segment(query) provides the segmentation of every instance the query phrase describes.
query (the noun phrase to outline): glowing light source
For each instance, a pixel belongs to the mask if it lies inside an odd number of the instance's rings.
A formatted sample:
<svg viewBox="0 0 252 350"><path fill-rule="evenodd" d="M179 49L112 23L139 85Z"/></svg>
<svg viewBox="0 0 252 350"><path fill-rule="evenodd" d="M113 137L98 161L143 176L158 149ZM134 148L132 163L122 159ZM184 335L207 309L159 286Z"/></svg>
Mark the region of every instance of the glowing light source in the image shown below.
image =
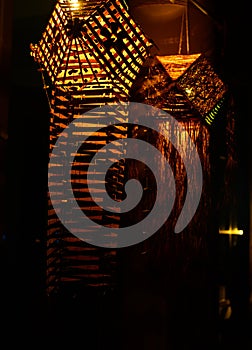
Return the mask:
<svg viewBox="0 0 252 350"><path fill-rule="evenodd" d="M148 48L152 45L138 26L129 16L124 6L117 0L110 2L98 0L88 1L76 0L69 2L61 1L57 3L41 40L35 45L31 45L31 53L34 58L46 71L52 83L56 86L61 86L66 90L73 92L80 91L79 96L84 96L90 100L90 96L96 99L111 96L112 100L116 96L120 99L127 98L131 87L144 61L148 55ZM78 11L74 10L72 6L78 6Z"/></svg>
<svg viewBox="0 0 252 350"><path fill-rule="evenodd" d="M44 87L49 90L48 99L50 107L50 153L60 133L73 119L78 118L87 111L106 104L128 100L131 93L131 88L146 59L149 55L148 48L152 45L139 26L130 16L125 2L117 0L106 1L102 0L58 0L40 41L36 45L31 44L31 54L39 65ZM62 227L48 196L47 264L47 285L49 294L59 287L59 283L76 282L82 281L85 285L95 287L104 287L113 284L113 270L109 266L115 266L116 250L100 252L94 247L87 246L74 237ZM127 131L124 127L116 127L112 130L100 131L91 131L103 128L102 120L97 123L96 115L84 116L83 121L77 125L79 136L90 133L90 139L85 144L84 148L75 155L75 160L71 172L73 190L81 208L87 213L89 217L102 225L104 222L114 227L118 227L118 216L110 216L94 203L87 190L85 177L93 155L101 145L105 144L116 135L120 138L126 137ZM120 199L123 188L124 161L114 167L115 169L111 175L110 192L113 197ZM65 180L61 181L53 174L49 179L49 183L55 185L55 192L62 203L67 201L61 189ZM101 190L98 183L94 183L97 196L95 200L99 202ZM117 116L118 123L125 123L124 116ZM90 273L90 269L102 272Z"/></svg>
<svg viewBox="0 0 252 350"><path fill-rule="evenodd" d="M73 9L77 9L80 5L78 0L70 0L70 5Z"/></svg>
<svg viewBox="0 0 252 350"><path fill-rule="evenodd" d="M238 228L234 228L232 229L225 230L223 229L219 229L219 234L223 234L234 235L243 235L243 230L239 230Z"/></svg>

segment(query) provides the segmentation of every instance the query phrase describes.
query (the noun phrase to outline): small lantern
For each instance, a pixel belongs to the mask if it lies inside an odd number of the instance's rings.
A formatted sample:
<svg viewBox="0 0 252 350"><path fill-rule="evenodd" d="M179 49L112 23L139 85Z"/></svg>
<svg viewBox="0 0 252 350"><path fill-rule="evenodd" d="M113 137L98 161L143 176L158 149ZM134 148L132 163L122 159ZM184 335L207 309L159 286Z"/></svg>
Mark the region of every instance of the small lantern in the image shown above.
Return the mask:
<svg viewBox="0 0 252 350"><path fill-rule="evenodd" d="M165 69L168 75L191 104L205 120L207 124L211 124L215 118L223 104L227 90L228 90L226 85L220 78L204 54L193 54L189 55L158 56L156 57Z"/></svg>

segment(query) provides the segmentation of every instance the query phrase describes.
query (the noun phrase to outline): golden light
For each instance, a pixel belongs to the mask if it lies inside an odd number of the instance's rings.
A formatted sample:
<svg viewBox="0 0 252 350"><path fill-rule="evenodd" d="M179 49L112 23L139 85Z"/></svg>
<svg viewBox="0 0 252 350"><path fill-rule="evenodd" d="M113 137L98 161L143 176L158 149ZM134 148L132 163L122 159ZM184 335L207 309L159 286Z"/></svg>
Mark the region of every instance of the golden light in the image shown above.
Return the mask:
<svg viewBox="0 0 252 350"><path fill-rule="evenodd" d="M92 101L99 99L111 101L116 98L127 99L131 87L142 65L148 54L148 48L151 44L137 25L129 16L126 9L118 0L111 2L92 1L88 2L79 0L78 2L71 2L72 5L79 6L77 12L72 13L71 8L64 2L57 3L44 33L38 44L31 46L31 54L46 72L53 84L71 92L78 91L75 95L87 99L91 108L98 103Z"/></svg>
<svg viewBox="0 0 252 350"><path fill-rule="evenodd" d="M232 229L225 230L223 229L219 229L219 234L223 234L234 235L243 235L244 231L243 233L243 230L239 230L238 228L234 228Z"/></svg>
<svg viewBox="0 0 252 350"><path fill-rule="evenodd" d="M70 7L71 5L72 9L76 9L79 8L80 4L78 0L70 0Z"/></svg>
<svg viewBox="0 0 252 350"><path fill-rule="evenodd" d="M177 54L179 55L160 56L156 56L157 58L161 63L164 67L168 74L172 79L172 80L176 80L190 67L192 63L196 61L201 54L182 55Z"/></svg>

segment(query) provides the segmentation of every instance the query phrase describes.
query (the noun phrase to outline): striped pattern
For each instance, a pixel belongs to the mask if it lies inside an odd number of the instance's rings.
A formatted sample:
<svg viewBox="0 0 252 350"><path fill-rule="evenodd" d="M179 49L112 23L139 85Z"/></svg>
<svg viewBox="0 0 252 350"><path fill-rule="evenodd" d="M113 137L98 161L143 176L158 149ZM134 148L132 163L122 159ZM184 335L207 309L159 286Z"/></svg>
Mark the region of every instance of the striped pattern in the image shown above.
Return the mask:
<svg viewBox="0 0 252 350"><path fill-rule="evenodd" d="M78 132L89 137L75 156L75 160L71 168L71 182L75 198L85 215L98 224L113 227L120 227L120 216L116 214L111 215L97 205L102 202L102 195L104 191L97 180L92 181L91 186L95 190L96 204L91 197L87 184L87 173L93 157L99 149L115 139L127 137L127 128L122 125L112 128L102 128L103 124L101 117L100 128L97 124L96 114L91 111L85 114L90 107L83 103L80 96L69 95L69 100L65 97L61 88L54 90L50 129L50 149L52 150L59 134L68 124L69 120L78 118ZM81 283L87 287L95 287L106 288L111 287L115 284L117 268L117 257L116 250L95 247L73 236L74 230L70 233L62 226L48 197L49 206L48 211L48 268L47 273L49 294L69 282ZM124 168L124 160L115 165L108 174L110 188L107 189L114 200L121 200L123 192ZM62 176L53 175L53 168L50 169L51 178L49 178L50 188L54 190L60 202L68 200L62 190L64 175L64 164L62 164ZM71 226L75 227L78 233L84 234L93 230L92 225L80 229L78 221ZM119 116L118 123L126 122ZM101 154L102 160L106 158L106 154ZM107 174L96 174L98 178ZM72 109L68 108L71 100Z"/></svg>

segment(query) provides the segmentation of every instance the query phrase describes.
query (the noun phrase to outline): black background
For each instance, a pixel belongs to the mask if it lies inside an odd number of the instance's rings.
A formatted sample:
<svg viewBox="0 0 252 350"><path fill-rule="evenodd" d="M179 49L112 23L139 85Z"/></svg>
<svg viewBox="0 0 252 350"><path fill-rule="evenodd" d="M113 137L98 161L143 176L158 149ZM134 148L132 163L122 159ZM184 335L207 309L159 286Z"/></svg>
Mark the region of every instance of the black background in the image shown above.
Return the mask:
<svg viewBox="0 0 252 350"><path fill-rule="evenodd" d="M47 187L48 137L49 124L47 117L49 110L48 103L37 68L30 54L29 45L38 41L50 16L54 1L14 1L12 41L12 53L10 79L9 134L8 147L8 212L7 216L8 230L3 252L3 295L2 299L3 309L7 311L5 319L6 330L22 334L23 339L32 339L33 336L38 342L43 333L41 329L46 311L45 294L45 247L44 242L47 213L47 202L46 197ZM251 68L249 46L251 41L249 24L251 20L248 5L244 0L237 2L210 0L203 2L205 7L211 9L213 16L224 26L214 30L215 55L218 68L233 92L237 107L237 128L239 168L239 175L237 183L237 193L239 204L239 222L245 232L249 233L249 186L251 182L250 170L251 164L251 130L250 113L251 87L250 82ZM232 273L235 296L234 300L238 300L236 326L239 325L244 330L234 338L240 344L242 336L248 334L249 330L247 323L249 284L249 246L248 239L244 239L237 251L236 264ZM137 2L131 0L132 11ZM200 15L202 23L209 20ZM229 331L230 337L235 327Z"/></svg>

